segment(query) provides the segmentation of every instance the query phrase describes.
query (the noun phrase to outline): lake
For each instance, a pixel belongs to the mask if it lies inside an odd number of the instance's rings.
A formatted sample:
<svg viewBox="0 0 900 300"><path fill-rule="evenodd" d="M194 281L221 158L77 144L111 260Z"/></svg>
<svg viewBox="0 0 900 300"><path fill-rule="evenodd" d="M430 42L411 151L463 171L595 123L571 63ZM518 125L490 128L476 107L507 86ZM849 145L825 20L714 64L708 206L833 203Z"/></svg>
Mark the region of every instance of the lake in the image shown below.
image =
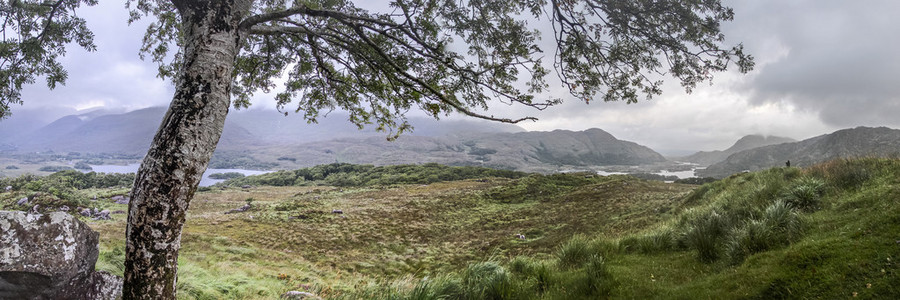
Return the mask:
<svg viewBox="0 0 900 300"><path fill-rule="evenodd" d="M690 170L678 171L663 170L656 172L648 172L654 174L665 176L675 176L680 179L690 178L691 177L695 177L695 171L699 170L704 168L695 167ZM599 175L605 176L614 175L624 175L629 173L621 172L615 172L599 171L595 171Z"/></svg>
<svg viewBox="0 0 900 300"><path fill-rule="evenodd" d="M246 175L256 175L268 173L273 171L246 170L242 169L207 169L202 178L199 186L210 186L225 180L215 179L209 178L209 174L233 172L237 172ZM104 173L136 173L140 165L138 162L133 164L125 165L91 165L92 169L91 171L83 170L81 171Z"/></svg>

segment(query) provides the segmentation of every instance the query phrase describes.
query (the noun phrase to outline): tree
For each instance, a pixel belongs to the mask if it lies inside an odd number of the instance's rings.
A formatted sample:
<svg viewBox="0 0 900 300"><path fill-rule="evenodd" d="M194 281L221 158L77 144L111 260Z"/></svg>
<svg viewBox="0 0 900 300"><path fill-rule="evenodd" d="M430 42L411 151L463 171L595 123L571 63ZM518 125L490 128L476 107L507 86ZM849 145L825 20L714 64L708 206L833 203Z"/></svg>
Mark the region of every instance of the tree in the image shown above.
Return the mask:
<svg viewBox="0 0 900 300"><path fill-rule="evenodd" d="M726 48L719 24L732 19L733 12L716 0L584 0L391 0L384 3L382 11L362 10L349 0L128 0L132 21L142 18L154 19L146 32L141 55L159 63L159 76L174 80L176 93L135 179L127 227L125 298L174 298L178 249L186 210L219 139L230 107L245 108L255 93L274 91L279 110L295 104L292 110L314 123L323 111L339 109L349 112L349 121L359 126L374 124L394 137L410 129L403 114L416 107L437 118L453 113L502 122L513 123L536 118L495 116L479 112L500 102L542 109L561 103L561 98L545 97L552 71L575 99L631 102L661 94L661 74L676 77L688 91L734 62L743 73L753 68L752 57L743 53L741 45ZM78 3L93 4L92 0L61 0L31 5L59 7L51 10L35 10L48 29L67 25L58 36L75 38L83 46L90 48L90 36L80 20L70 24L56 23L57 15L71 16ZM49 63L48 82L58 82L58 64ZM64 38L45 39L38 36L38 41L62 49ZM541 26L552 32L552 42L541 44ZM15 103L17 94L3 93L2 103ZM22 84L5 85L5 89L18 91ZM551 51L552 62L541 61L547 51ZM18 68L7 72L15 75L27 69ZM274 82L285 75L283 88ZM16 14L4 11L7 21Z"/></svg>
<svg viewBox="0 0 900 300"><path fill-rule="evenodd" d="M36 77L45 76L47 86L52 89L58 84L66 82L67 74L64 68L56 59L64 54L66 44L75 43L89 51L95 50L93 35L87 27L85 21L72 12L82 4L95 5L97 0L53 1L34 1L13 0L0 3L0 17L2 24L0 31L1 38L0 43L0 121L10 114L10 104L21 104L20 91L24 85L35 83Z"/></svg>

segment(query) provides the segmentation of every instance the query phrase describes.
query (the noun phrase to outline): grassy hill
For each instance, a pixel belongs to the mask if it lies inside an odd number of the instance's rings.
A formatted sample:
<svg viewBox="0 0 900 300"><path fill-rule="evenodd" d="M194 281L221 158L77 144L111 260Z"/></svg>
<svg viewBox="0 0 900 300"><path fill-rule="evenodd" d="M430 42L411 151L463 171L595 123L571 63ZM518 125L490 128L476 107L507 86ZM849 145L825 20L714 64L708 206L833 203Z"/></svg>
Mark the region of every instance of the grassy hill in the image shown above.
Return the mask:
<svg viewBox="0 0 900 300"><path fill-rule="evenodd" d="M179 296L188 299L272 299L289 290L309 291L330 299L524 299L767 298L897 298L900 294L900 267L900 159L856 159L833 161L804 168L778 168L736 175L701 186L645 181L626 176L598 176L582 173L444 181L427 184L332 186L256 186L249 188L215 188L198 193L190 206L179 262ZM125 214L113 214L113 221L86 221L101 234L101 255L97 268L122 274ZM128 190L95 186L77 191L80 197L100 196L99 201L79 200L81 204L114 210L126 209L106 198ZM25 209L14 202L31 191L0 192L0 205L5 209ZM249 211L224 214L249 202ZM48 199L41 203L68 203L66 199Z"/></svg>

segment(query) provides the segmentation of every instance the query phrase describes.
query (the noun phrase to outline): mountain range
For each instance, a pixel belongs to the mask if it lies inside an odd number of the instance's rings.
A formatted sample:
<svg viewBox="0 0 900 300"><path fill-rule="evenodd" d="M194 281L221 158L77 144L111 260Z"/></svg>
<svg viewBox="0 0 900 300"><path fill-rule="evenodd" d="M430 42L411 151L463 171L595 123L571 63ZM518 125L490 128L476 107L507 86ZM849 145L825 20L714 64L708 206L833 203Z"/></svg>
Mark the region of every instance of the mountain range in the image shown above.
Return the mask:
<svg viewBox="0 0 900 300"><path fill-rule="evenodd" d="M593 169L606 166L662 166L674 164L652 149L633 142L620 140L603 130L594 128L583 131L556 130L548 132L526 131L518 126L472 119L439 121L429 118L410 117L414 130L393 141L387 141L388 134L367 127L361 130L346 120L348 116L335 113L312 125L299 116L286 116L281 112L262 110L233 111L228 117L221 140L210 165L214 168L273 169L291 169L337 162L384 165L434 162L451 165L476 165L525 171L548 172L573 169ZM25 116L7 123L0 130L0 151L23 153L43 152L64 153L72 152L125 154L137 158L145 153L165 111L161 106L122 113L98 110L62 117L51 122ZM790 159L794 166L804 166L840 157L879 156L900 153L900 129L858 127L847 129L797 142L785 137L753 135L744 136L728 149L717 151L701 151L689 156L673 159L708 167L697 172L699 176L723 177L734 173L784 165Z"/></svg>
<svg viewBox="0 0 900 300"><path fill-rule="evenodd" d="M829 134L822 135L797 142L776 144L740 151L729 156L723 161L711 165L704 170L697 170L698 175L722 178L731 174L745 171L753 171L772 167L783 166L790 160L792 166L802 167L838 158L881 156L894 156L900 154L900 130L883 127L859 127L855 128L839 130Z"/></svg>
<svg viewBox="0 0 900 300"><path fill-rule="evenodd" d="M499 168L536 171L551 170L564 166L631 165L665 162L665 158L651 149L632 142L619 140L599 128L582 131L527 132L518 126L478 120L436 120L428 118L409 118L415 130L391 142L387 142L388 133L378 132L368 127L360 130L346 120L346 115L335 114L319 120L318 124L310 124L298 116L286 116L276 111L250 110L233 112L229 116L211 166L221 168L276 168L280 169L311 166L324 163L343 162L375 164L379 165L433 162L455 165L485 165ZM134 155L144 155L165 112L165 108L155 107L123 113L106 113L98 111L63 117L41 127L0 136L0 142L9 150L20 152L51 152L120 153Z"/></svg>
<svg viewBox="0 0 900 300"><path fill-rule="evenodd" d="M705 151L701 151L686 157L679 158L679 160L695 163L700 165L707 166L726 160L732 154L746 150L765 146L792 142L796 142L796 140L790 138L774 136L748 135L741 138L733 145L725 150Z"/></svg>

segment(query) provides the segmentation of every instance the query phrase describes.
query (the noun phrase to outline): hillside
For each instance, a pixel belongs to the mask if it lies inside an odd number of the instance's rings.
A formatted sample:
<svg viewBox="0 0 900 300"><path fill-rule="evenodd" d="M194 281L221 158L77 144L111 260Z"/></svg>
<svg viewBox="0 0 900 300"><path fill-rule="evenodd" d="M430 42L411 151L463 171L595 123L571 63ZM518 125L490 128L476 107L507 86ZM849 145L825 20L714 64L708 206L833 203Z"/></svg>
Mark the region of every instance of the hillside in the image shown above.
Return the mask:
<svg viewBox="0 0 900 300"><path fill-rule="evenodd" d="M403 135L395 142L387 142L388 133L375 131L371 126L360 130L346 120L346 116L337 114L319 120L318 124L308 124L302 117L294 115L286 116L274 111L250 110L233 112L227 119L222 137L211 162L212 168L279 169L290 169L337 162L384 165L436 162L444 164L489 166L497 168L549 172L568 166L627 165L651 164L666 161L663 157L651 149L631 142L619 140L603 130L593 129L577 132L561 130L550 132L526 132L518 126L478 120L437 120L426 118L409 118L415 131ZM23 135L0 137L0 150L16 150L20 152L49 152L65 154L70 152L123 154L138 157L144 154L165 112L165 108L157 107L122 113L105 114L101 111L63 117ZM80 157L67 157L63 160L76 160Z"/></svg>
<svg viewBox="0 0 900 300"><path fill-rule="evenodd" d="M553 172L563 166L634 165L664 162L663 156L648 148L632 142L619 140L601 129L590 129L585 131L556 130L551 132L535 132L460 134L437 137L401 136L398 140L390 142L381 137L362 139L341 139L279 147L262 148L253 155L261 160L270 160L281 157L280 168L298 168L333 162L383 165L425 163L429 162L453 165L473 165L525 171Z"/></svg>
<svg viewBox="0 0 900 300"><path fill-rule="evenodd" d="M8 125L16 130L4 130L0 136L0 145L5 145L6 150L16 150L21 152L40 151L101 153L144 154L167 109L161 107L154 107L122 113L109 113L101 110L82 114L66 116L43 125L35 125L39 119L25 115L12 121L21 120L20 124L14 122ZM286 116L279 112L267 110L235 111L229 115L218 149L222 150L243 151L259 146L282 145L352 138L387 138L387 133L377 132L370 126L360 130L346 120L346 116L338 114L319 119L319 123L309 124L302 117L294 115ZM519 132L524 130L516 126L476 120L437 120L426 118L411 118L410 122L415 128L408 136L423 136L436 137L459 132L481 133L486 132Z"/></svg>
<svg viewBox="0 0 900 300"><path fill-rule="evenodd" d="M790 138L774 136L748 135L741 138L730 147L724 150L706 151L701 151L686 157L679 158L679 160L698 164L704 166L708 166L725 160L729 156L735 153L742 151L765 146L785 143L796 142L796 140Z"/></svg>
<svg viewBox="0 0 900 300"><path fill-rule="evenodd" d="M330 180L298 186L201 189L192 203L185 226L179 262L178 294L185 299L271 299L291 290L308 291L329 299L655 299L732 299L835 298L894 299L900 297L900 248L896 243L900 222L896 192L900 187L900 159L851 159L833 161L804 168L777 168L738 175L699 187L638 180L627 176L588 176L584 174L532 175L515 179L497 177L407 185L317 186ZM13 180L14 191L0 194L0 208L29 210L15 201L25 197L46 211L64 205L81 205L113 211L111 221L83 219L101 235L98 269L123 274L125 205L113 203L112 196L128 192L126 188L106 188L129 179L116 177L92 188L74 191L57 186L80 181L58 177L40 184L28 184L36 178ZM390 168L381 176L403 176L405 168ZM223 213L249 203L248 211L228 214ZM408 170L444 170L448 168L412 166ZM50 189L54 192L35 194L34 187Z"/></svg>
<svg viewBox="0 0 900 300"><path fill-rule="evenodd" d="M806 166L838 158L878 156L888 156L900 153L900 130L883 127L874 128L868 127L859 127L851 129L846 129L808 139L798 142L773 145L742 151L729 156L726 160L712 165L704 170L699 170L698 175L722 178L729 175L747 170L753 171L778 166L784 166L786 161L790 160L793 166Z"/></svg>

